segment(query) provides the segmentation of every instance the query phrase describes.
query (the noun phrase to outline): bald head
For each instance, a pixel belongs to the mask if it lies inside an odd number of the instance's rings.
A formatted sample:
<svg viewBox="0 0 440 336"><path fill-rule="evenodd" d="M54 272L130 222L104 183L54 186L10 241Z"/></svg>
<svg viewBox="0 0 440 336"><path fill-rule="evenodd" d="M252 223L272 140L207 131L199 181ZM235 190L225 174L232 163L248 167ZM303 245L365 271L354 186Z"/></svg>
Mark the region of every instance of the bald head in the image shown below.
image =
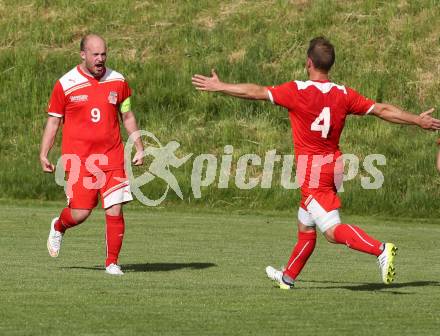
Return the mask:
<svg viewBox="0 0 440 336"><path fill-rule="evenodd" d="M81 39L80 44L80 51L85 51L88 46L89 42L91 44L103 44L106 48L106 43L104 39L100 36L96 34L87 34Z"/></svg>
<svg viewBox="0 0 440 336"><path fill-rule="evenodd" d="M85 71L87 71L97 79L101 78L105 72L105 66L107 54L107 49L105 41L101 36L94 34L89 34L84 36L81 40L80 45L80 53L82 60L81 68Z"/></svg>

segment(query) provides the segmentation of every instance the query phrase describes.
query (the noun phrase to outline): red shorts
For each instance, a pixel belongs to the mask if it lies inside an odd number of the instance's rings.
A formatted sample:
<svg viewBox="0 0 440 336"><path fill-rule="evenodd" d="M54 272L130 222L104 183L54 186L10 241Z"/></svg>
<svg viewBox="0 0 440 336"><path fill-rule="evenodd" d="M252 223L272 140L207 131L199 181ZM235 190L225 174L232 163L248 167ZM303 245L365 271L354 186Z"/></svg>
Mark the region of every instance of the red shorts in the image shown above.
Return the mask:
<svg viewBox="0 0 440 336"><path fill-rule="evenodd" d="M337 194L337 189L341 184L343 176L343 168L341 153L337 152L333 154L325 155L325 160L319 155L313 157L313 155L307 158L307 163L297 164L297 177L298 181L303 181L301 185L301 200L300 207L298 211L298 221L304 225L312 227L318 226L321 231L325 232L333 226L341 222L338 209L341 207L341 202Z"/></svg>
<svg viewBox="0 0 440 336"><path fill-rule="evenodd" d="M301 189L301 200L300 205L303 209L307 209L307 207L311 200L314 199L328 212L341 208L341 202L337 192L336 186L333 184L333 186L320 186L316 188L311 188L304 186ZM333 183L333 175L329 177L325 177L329 182ZM323 179L323 173L320 178Z"/></svg>
<svg viewBox="0 0 440 336"><path fill-rule="evenodd" d="M301 188L301 201L300 206L306 210L309 203L314 198L327 212L341 208L341 201L337 194L337 189L342 181L343 173L343 165L342 158L338 160L341 156L342 153L337 152L333 154L332 161L321 166L315 171L313 167L314 160L311 156L308 160L307 166L304 166L305 171L297 170L297 174L304 174L303 181Z"/></svg>
<svg viewBox="0 0 440 336"><path fill-rule="evenodd" d="M69 175L67 183L66 194L68 201L68 206L71 208L82 209L94 209L98 203L98 196L100 194L102 206L105 210L113 205L127 202L133 199L131 194L129 182L123 169L114 170L98 173L91 174L83 169L82 168L76 179L72 171Z"/></svg>

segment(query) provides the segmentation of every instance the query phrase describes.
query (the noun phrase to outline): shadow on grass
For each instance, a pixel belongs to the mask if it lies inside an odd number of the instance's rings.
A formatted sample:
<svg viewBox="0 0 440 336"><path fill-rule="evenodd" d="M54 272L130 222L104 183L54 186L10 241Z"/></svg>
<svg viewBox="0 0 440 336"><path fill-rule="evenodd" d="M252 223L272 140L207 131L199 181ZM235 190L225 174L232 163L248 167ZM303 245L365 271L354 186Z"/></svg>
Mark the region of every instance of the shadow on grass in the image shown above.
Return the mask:
<svg viewBox="0 0 440 336"><path fill-rule="evenodd" d="M178 270L183 269L190 269L197 270L204 269L212 267L216 267L217 265L213 263L146 263L142 264L121 264L121 269L125 272L162 272ZM101 266L83 267L81 266L74 266L70 267L61 267L67 269L81 269L90 270L103 271L105 268Z"/></svg>
<svg viewBox="0 0 440 336"><path fill-rule="evenodd" d="M366 283L351 285L318 287L312 287L315 289L345 289L353 291L376 291L387 290L381 292L393 294L412 294L412 293L393 291L392 289L408 288L421 287L435 287L440 286L440 281L412 281L414 282L394 283L388 285L380 283ZM323 281L303 280L299 280L299 282L310 283L320 283L324 284L328 283L337 284L347 284L347 282Z"/></svg>

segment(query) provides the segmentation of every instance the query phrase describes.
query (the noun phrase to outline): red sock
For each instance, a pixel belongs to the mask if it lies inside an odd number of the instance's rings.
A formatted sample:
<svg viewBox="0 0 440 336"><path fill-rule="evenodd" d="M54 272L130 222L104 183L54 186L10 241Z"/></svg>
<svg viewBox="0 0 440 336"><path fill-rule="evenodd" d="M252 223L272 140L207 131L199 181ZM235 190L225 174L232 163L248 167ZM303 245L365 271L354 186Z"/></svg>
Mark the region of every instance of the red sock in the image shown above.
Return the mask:
<svg viewBox="0 0 440 336"><path fill-rule="evenodd" d="M107 250L106 267L113 263L117 264L119 253L121 249L122 245L123 237L125 229L125 224L123 215L115 216L106 215L106 236Z"/></svg>
<svg viewBox="0 0 440 336"><path fill-rule="evenodd" d="M381 247L382 243L371 237L358 227L353 225L345 224L339 224L334 231L334 238L337 243L346 245L350 248L370 254L378 256L382 253Z"/></svg>
<svg viewBox="0 0 440 336"><path fill-rule="evenodd" d="M298 240L292 252L291 256L285 269L284 274L290 277L295 280L298 275L301 271L305 265L309 257L310 257L314 250L316 242L316 231L312 231L310 232L298 232Z"/></svg>
<svg viewBox="0 0 440 336"><path fill-rule="evenodd" d="M71 214L71 209L69 208L64 208L61 212L61 213L58 220L55 224L54 226L55 230L60 232L63 233L69 228L76 226L78 224L73 218Z"/></svg>

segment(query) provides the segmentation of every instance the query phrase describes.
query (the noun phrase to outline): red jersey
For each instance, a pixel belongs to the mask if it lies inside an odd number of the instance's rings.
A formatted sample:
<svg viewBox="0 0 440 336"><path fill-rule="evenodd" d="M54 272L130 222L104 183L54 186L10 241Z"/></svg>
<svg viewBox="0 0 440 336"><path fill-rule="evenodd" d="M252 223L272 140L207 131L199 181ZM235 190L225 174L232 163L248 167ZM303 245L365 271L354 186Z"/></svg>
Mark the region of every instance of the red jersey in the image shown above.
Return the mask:
<svg viewBox="0 0 440 336"><path fill-rule="evenodd" d="M83 166L91 154L104 154L108 159L107 164L100 164L95 160L95 165L101 170L106 171L124 168L124 152L119 125L119 106L131 95L131 91L123 76L117 72L107 68L103 77L98 80L83 72L78 65L59 79L55 84L47 111L49 115L64 118L64 122L62 138L62 154L76 154L80 159Z"/></svg>
<svg viewBox="0 0 440 336"><path fill-rule="evenodd" d="M309 80L305 82L301 81L288 82L278 86L268 87L270 100L275 104L282 106L288 109L290 118L294 142L295 152L297 156L302 154L313 155L319 155L332 154L339 151L339 140L348 114L363 115L368 114L373 109L375 102L364 97L350 88L327 81L313 81Z"/></svg>

